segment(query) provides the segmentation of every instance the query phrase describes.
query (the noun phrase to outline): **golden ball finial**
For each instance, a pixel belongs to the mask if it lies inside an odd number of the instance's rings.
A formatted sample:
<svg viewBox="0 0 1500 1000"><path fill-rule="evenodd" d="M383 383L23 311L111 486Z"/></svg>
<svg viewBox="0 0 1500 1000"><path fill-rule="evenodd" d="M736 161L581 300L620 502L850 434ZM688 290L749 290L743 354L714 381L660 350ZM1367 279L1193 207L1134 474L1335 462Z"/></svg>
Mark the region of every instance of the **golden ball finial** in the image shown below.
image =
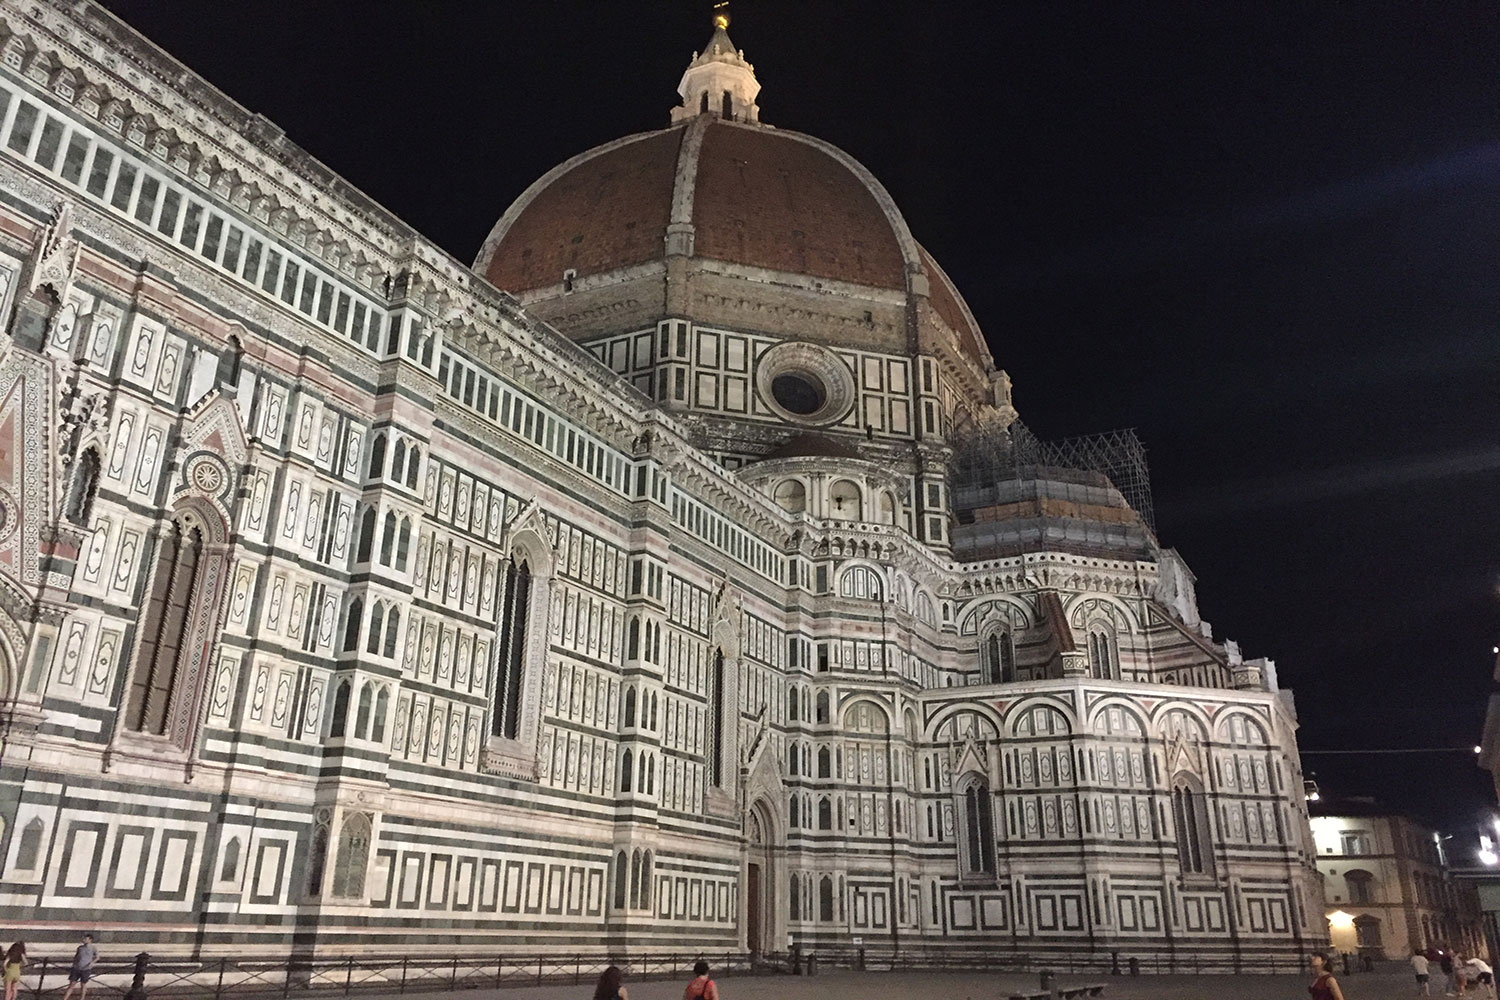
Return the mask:
<svg viewBox="0 0 1500 1000"><path fill-rule="evenodd" d="M714 4L713 25L719 29L727 29L730 21L729 12L729 5L727 0L723 0Z"/></svg>

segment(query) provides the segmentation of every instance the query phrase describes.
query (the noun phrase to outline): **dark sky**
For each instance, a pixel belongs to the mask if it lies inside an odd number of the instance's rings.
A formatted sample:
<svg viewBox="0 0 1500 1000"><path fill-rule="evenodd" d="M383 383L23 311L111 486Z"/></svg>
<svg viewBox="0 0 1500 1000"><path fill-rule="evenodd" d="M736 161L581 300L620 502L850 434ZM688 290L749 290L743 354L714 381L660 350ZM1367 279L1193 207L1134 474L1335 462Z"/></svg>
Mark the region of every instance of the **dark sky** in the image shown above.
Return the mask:
<svg viewBox="0 0 1500 1000"><path fill-rule="evenodd" d="M864 162L894 195L914 232L957 282L1012 379L1021 416L1043 438L1135 425L1150 448L1159 533L1197 572L1203 615L1251 656L1270 655L1297 695L1305 750L1469 746L1478 740L1500 628L1500 312L1500 13L1489 3L874 4L740 1L730 33L756 67L765 121L828 139ZM495 220L532 180L568 156L628 133L665 126L681 70L710 34L706 3L202 3L197 0L107 0L117 13L457 257L469 262ZM1454 823L1494 800L1470 753L1305 758L1322 785Z"/></svg>

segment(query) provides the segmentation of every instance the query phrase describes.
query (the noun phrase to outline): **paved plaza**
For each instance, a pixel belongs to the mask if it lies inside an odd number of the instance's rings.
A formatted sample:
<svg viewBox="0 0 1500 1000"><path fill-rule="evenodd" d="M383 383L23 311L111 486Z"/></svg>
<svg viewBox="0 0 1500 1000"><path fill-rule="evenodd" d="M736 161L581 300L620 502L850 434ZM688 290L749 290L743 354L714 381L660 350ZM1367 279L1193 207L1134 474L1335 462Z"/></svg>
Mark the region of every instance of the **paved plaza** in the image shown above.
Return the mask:
<svg viewBox="0 0 1500 1000"><path fill-rule="evenodd" d="M936 1000L1004 1000L1013 993L1038 989L1038 977L1033 974L1006 973L878 972L858 973L840 970L813 977L773 976L716 977L723 1000L903 1000L907 998L932 998ZM1229 975L1117 977L1089 974L1058 977L1062 986L1104 982L1103 1000L1296 1000L1307 997L1308 977L1283 975ZM1410 972L1392 965L1391 970L1339 977L1346 1000L1406 1000L1417 995ZM469 1000L589 1000L593 984L462 991L453 995ZM689 976L677 981L626 982L630 1000L680 1000ZM1471 989L1464 997L1483 1000L1487 995ZM1432 993L1443 996L1440 976Z"/></svg>

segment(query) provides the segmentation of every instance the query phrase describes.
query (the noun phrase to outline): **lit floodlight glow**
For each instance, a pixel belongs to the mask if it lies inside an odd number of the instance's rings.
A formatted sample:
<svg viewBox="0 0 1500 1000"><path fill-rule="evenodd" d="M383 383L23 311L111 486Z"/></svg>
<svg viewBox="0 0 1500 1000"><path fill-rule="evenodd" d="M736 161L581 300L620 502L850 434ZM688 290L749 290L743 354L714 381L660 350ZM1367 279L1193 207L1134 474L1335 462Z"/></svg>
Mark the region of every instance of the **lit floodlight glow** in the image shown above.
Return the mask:
<svg viewBox="0 0 1500 1000"><path fill-rule="evenodd" d="M1481 848L1477 853L1478 859L1484 864L1488 866L1493 866L1500 862L1500 855L1493 850L1486 848Z"/></svg>
<svg viewBox="0 0 1500 1000"><path fill-rule="evenodd" d="M1319 792L1315 791L1307 795L1307 801L1316 802L1320 801L1321 796Z"/></svg>
<svg viewBox="0 0 1500 1000"><path fill-rule="evenodd" d="M1352 927L1354 923L1354 916L1342 910L1335 910L1326 916L1330 926L1337 928L1345 928Z"/></svg>
<svg viewBox="0 0 1500 1000"><path fill-rule="evenodd" d="M1476 754L1480 754L1482 751L1482 747L1479 745L1475 745L1473 748L1473 752Z"/></svg>

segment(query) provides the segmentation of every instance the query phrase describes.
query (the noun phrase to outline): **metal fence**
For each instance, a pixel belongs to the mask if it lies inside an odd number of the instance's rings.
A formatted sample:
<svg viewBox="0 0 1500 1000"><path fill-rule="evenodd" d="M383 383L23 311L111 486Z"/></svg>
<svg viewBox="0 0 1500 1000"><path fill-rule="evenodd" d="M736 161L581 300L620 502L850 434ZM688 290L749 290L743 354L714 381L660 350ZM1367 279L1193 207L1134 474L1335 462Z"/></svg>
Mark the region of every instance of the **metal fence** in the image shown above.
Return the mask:
<svg viewBox="0 0 1500 1000"><path fill-rule="evenodd" d="M830 969L934 971L1131 975L1192 974L1286 974L1304 971L1303 959L1289 954L1246 954L1234 959L1182 951L1059 952L1055 954L881 945L874 947L811 947L787 954L749 956L742 953L520 954L441 956L416 955L382 960L353 956L334 958L260 958L160 956L143 953L132 958L96 961L89 986L91 996L140 1000L146 997L252 995L266 998L360 993L370 997L410 993L539 985L592 983L608 965L618 965L630 981L684 977L698 960L708 960L716 976L743 974L813 974ZM19 1000L41 1000L65 991L71 959L45 957L31 960L24 972Z"/></svg>

